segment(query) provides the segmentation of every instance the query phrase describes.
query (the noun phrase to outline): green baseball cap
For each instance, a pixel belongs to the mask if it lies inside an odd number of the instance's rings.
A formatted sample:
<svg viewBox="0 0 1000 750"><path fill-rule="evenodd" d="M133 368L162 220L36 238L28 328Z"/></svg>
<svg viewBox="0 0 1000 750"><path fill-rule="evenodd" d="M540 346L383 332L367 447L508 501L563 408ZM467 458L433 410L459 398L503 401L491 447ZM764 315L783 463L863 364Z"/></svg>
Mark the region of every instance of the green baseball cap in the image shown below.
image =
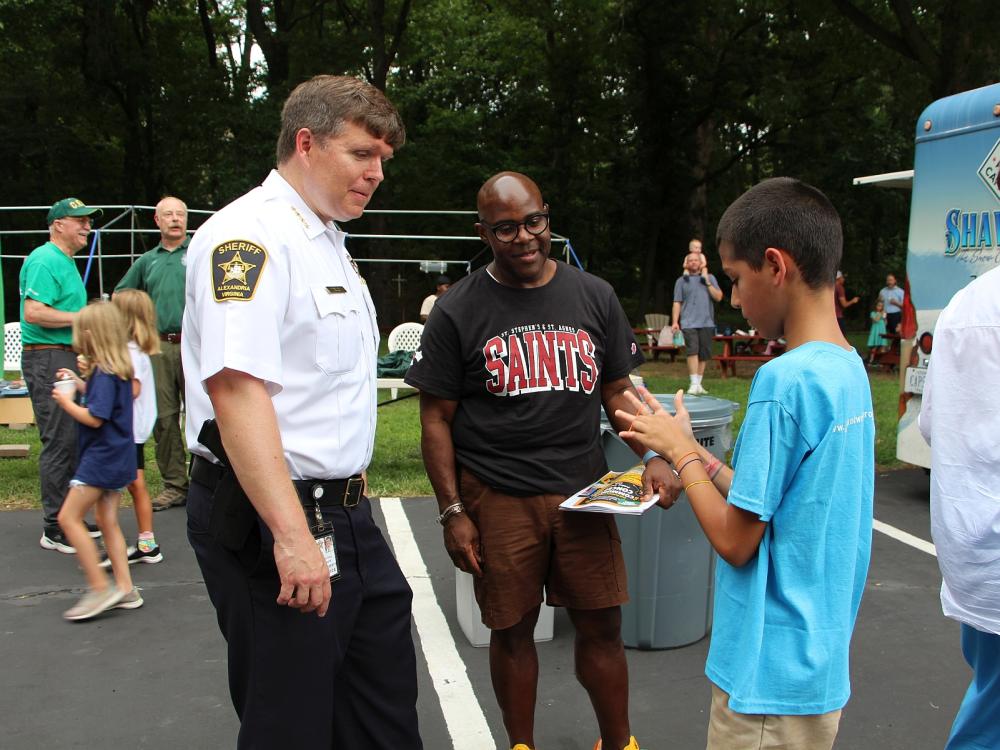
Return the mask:
<svg viewBox="0 0 1000 750"><path fill-rule="evenodd" d="M76 217L95 215L99 216L103 214L103 210L99 208L94 208L86 206L83 202L75 198L65 198L55 203L49 210L47 216L47 224L51 225L55 220L69 216Z"/></svg>

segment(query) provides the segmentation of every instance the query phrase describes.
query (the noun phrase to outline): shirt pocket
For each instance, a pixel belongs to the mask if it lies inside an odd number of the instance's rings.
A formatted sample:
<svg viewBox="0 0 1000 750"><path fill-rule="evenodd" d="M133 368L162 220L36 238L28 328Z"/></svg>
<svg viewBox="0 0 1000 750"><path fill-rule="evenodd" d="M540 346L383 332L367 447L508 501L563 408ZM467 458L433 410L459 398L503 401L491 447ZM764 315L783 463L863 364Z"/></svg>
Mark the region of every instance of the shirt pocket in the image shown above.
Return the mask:
<svg viewBox="0 0 1000 750"><path fill-rule="evenodd" d="M359 303L346 293L331 293L325 285L310 287L317 312L315 343L315 360L318 367L326 374L342 374L352 369L359 360L362 349Z"/></svg>

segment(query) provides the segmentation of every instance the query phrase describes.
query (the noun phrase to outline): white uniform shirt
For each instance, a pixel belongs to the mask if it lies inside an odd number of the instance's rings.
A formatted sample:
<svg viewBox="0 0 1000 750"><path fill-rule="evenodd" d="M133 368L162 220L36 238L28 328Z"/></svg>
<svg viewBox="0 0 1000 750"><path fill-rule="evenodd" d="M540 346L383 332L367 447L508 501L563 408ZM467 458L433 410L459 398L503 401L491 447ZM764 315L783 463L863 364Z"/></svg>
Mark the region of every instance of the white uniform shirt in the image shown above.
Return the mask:
<svg viewBox="0 0 1000 750"><path fill-rule="evenodd" d="M276 412L287 466L293 479L332 479L353 476L367 467L372 456L376 406L376 361L379 337L373 301L344 245L345 234L332 223L324 224L276 171L272 171L263 184L218 212L197 230L189 246L182 348L188 402L187 441L191 452L209 458L211 453L196 441L203 421L215 416L203 382L226 367L264 380Z"/></svg>
<svg viewBox="0 0 1000 750"><path fill-rule="evenodd" d="M1000 268L991 270L958 292L938 318L919 420L920 430L931 446L931 529L943 578L941 597L943 614L985 632L1000 634Z"/></svg>
<svg viewBox="0 0 1000 750"><path fill-rule="evenodd" d="M133 377L140 382L140 392L133 402L133 423L134 443L143 444L150 438L157 416L157 409L154 376L149 355L142 351L134 341L128 341L128 348L134 372Z"/></svg>

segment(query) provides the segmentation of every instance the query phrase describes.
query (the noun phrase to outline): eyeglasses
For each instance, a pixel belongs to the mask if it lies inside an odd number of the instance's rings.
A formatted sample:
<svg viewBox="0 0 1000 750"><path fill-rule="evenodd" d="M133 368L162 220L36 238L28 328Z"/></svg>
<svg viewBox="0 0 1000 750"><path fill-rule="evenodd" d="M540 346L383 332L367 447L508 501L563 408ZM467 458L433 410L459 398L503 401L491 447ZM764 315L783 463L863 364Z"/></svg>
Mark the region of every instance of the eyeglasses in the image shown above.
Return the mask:
<svg viewBox="0 0 1000 750"><path fill-rule="evenodd" d="M542 234L549 226L549 213L537 213L529 216L522 222L505 221L492 225L483 223L494 235L499 241L508 244L515 240L519 232L520 227L523 226L528 234L535 236Z"/></svg>

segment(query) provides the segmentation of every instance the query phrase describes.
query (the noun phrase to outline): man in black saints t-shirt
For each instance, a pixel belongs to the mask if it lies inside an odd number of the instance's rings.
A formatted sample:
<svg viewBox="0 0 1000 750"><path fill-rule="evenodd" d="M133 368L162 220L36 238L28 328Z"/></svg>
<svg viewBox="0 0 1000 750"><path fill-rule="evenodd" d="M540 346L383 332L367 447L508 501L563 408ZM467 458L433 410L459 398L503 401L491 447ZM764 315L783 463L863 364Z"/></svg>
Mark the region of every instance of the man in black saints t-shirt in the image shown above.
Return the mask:
<svg viewBox="0 0 1000 750"><path fill-rule="evenodd" d="M629 730L627 666L620 634L621 604L627 601L627 583L616 525L610 515L558 511L560 502L607 471L599 433L601 404L609 414L628 406L623 393L631 388L628 372L643 361L620 303L608 283L550 258L549 210L534 182L522 174L503 172L489 179L478 192L479 236L493 249L493 262L453 285L437 302L405 380L421 391L422 448L425 465L439 504L446 548L457 568L473 574L484 624L491 629L490 660L493 683L511 745L533 747L533 726L538 664L532 635L545 587L549 604L566 607L576 630L576 674L592 700L605 750L638 747ZM665 460L651 459L644 478L647 490L658 491L665 507L676 499L680 488Z"/></svg>

